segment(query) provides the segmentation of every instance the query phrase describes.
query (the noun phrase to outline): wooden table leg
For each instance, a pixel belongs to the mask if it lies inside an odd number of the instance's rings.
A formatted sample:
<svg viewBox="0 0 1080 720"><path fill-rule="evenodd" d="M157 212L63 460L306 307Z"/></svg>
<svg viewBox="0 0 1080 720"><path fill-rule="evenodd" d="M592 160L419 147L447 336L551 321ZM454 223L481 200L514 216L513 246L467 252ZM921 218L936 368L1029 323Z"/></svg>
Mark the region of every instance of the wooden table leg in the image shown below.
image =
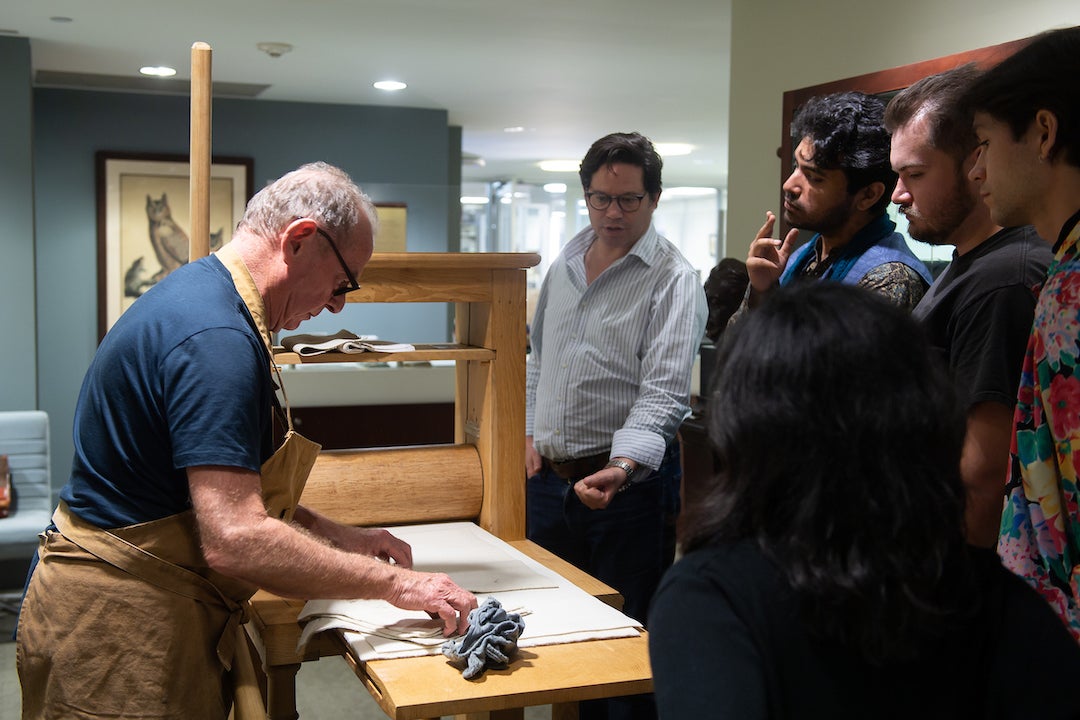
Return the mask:
<svg viewBox="0 0 1080 720"><path fill-rule="evenodd" d="M267 688L267 702L266 707L268 720L298 720L299 716L296 707L296 677L301 665L295 664L270 666L266 668Z"/></svg>
<svg viewBox="0 0 1080 720"><path fill-rule="evenodd" d="M459 714L453 716L455 720L523 720L524 712L524 708L513 708L511 709L498 710L486 712Z"/></svg>
<svg viewBox="0 0 1080 720"><path fill-rule="evenodd" d="M568 703L558 703L552 705L552 720L579 720L579 703L574 702Z"/></svg>

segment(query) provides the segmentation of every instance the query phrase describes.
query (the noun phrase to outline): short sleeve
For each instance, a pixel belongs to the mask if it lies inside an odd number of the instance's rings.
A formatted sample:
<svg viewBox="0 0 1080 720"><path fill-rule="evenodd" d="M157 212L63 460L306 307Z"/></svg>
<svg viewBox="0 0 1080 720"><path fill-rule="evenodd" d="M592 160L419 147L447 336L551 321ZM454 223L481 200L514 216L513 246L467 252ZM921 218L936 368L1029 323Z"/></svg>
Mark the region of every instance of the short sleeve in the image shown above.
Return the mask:
<svg viewBox="0 0 1080 720"><path fill-rule="evenodd" d="M1036 298L1029 289L1015 284L987 294L955 320L950 329L952 336L949 362L961 399L970 406L979 402L996 401L1011 407L1015 403L1024 355L1031 328Z"/></svg>
<svg viewBox="0 0 1080 720"><path fill-rule="evenodd" d="M258 471L262 463L263 438L269 430L269 415L272 401L267 350L257 343L257 338L232 328L211 328L191 336L171 351L165 359L163 392L172 443L173 464L178 469L203 465L222 465Z"/></svg>
<svg viewBox="0 0 1080 720"><path fill-rule="evenodd" d="M928 288L926 281L920 276L918 272L906 264L898 262L889 262L872 269L858 282L859 286L877 293L899 307L911 310L919 303Z"/></svg>

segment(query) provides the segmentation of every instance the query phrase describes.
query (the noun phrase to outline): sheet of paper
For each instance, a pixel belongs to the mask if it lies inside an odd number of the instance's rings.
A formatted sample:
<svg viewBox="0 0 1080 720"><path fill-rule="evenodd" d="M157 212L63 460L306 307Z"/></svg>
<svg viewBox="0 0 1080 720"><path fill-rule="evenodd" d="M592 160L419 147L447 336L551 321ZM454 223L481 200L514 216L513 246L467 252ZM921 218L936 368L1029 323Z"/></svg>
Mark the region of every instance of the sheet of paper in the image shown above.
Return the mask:
<svg viewBox="0 0 1080 720"><path fill-rule="evenodd" d="M637 635L641 624L609 606L472 523L447 523L394 528L391 532L412 545L415 569L434 572L446 572L459 584L477 594L480 604L489 595L497 598L506 610L524 612L525 629L517 644L522 647ZM363 660L439 653L442 644L441 625L423 613L398 609L383 600L315 600L307 602L299 618L305 626L300 639L301 647L315 633L333 629L342 630L357 656Z"/></svg>
<svg viewBox="0 0 1080 720"><path fill-rule="evenodd" d="M558 587L561 578L472 523L461 522L398 527L392 529L393 534L412 545L414 569L426 572L442 572L448 574L460 586L475 593Z"/></svg>

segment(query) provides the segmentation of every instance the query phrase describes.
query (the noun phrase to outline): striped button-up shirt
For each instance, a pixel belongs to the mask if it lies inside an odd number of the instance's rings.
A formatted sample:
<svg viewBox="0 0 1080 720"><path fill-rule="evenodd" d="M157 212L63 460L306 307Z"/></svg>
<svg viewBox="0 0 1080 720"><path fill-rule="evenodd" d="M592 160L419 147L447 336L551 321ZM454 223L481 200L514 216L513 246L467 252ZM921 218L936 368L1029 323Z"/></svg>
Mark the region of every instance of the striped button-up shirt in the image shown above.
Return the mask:
<svg viewBox="0 0 1080 720"><path fill-rule="evenodd" d="M596 234L588 227L569 242L544 279L531 329L531 352L527 366L526 399L526 431L540 454L557 461L597 454L611 447L611 456L626 457L655 470L689 410L692 368L707 318L707 306L701 279L677 248L651 226L626 255L587 284L584 256Z"/></svg>

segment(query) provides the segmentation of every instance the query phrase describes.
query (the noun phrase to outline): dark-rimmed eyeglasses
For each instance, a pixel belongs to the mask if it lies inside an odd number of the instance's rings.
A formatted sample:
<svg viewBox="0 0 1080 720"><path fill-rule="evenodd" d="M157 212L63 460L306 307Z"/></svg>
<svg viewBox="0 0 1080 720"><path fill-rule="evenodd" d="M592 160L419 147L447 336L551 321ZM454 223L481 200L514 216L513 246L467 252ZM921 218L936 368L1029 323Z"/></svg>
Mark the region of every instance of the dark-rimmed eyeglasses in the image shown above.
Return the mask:
<svg viewBox="0 0 1080 720"><path fill-rule="evenodd" d="M331 236L320 227L316 227L316 232L327 240L348 280L347 284L337 288L331 294L336 297L360 289L360 286L352 272L347 265Z"/></svg>
<svg viewBox="0 0 1080 720"><path fill-rule="evenodd" d="M642 201L646 194L627 194L616 196L612 196L601 192L593 191L585 191L585 195L588 205L596 210L601 211L606 210L614 199L623 212L632 213L639 209Z"/></svg>

